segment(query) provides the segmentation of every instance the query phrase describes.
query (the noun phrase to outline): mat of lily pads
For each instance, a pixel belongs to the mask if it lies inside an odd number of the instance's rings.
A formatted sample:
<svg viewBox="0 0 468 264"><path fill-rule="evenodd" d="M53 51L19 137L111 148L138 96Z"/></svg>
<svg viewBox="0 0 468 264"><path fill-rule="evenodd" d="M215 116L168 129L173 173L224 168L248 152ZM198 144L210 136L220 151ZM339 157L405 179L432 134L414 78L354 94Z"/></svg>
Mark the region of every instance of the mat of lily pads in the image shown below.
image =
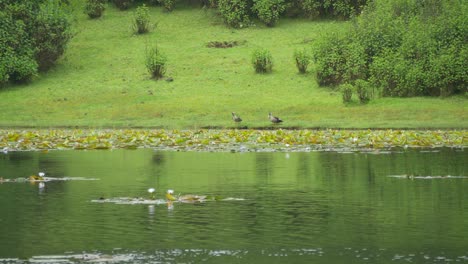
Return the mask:
<svg viewBox="0 0 468 264"><path fill-rule="evenodd" d="M401 148L435 148L442 147L463 148L468 146L468 130L429 130L425 131L415 130L340 130L333 129L315 130L286 130L282 129L274 130L186 130L138 129L104 129L100 130L82 129L60 129L42 130L0 129L0 148L3 152L14 151L63 150L69 149L80 150L103 149L124 149L151 148L165 150L188 151L229 151L233 152L254 151L318 151L335 150L339 151L368 150L379 150Z"/></svg>

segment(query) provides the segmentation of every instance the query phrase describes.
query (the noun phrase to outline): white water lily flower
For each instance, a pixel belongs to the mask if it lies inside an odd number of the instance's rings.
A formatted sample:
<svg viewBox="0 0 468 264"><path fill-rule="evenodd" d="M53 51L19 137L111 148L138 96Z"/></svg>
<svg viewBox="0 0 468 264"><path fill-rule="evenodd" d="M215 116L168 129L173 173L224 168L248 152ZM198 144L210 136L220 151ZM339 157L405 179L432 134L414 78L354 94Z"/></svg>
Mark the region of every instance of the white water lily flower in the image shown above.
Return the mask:
<svg viewBox="0 0 468 264"><path fill-rule="evenodd" d="M148 192L151 193L155 192L155 188L150 188L149 187Z"/></svg>
<svg viewBox="0 0 468 264"><path fill-rule="evenodd" d="M44 177L45 175L45 173L44 172L40 172L37 174L41 177Z"/></svg>

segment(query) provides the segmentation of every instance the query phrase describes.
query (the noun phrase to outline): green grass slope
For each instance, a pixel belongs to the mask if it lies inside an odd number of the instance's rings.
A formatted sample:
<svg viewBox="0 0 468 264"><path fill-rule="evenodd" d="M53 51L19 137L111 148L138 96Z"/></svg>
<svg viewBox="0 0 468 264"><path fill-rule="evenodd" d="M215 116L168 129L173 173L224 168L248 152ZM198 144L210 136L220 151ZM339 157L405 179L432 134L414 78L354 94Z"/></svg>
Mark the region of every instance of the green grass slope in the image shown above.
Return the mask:
<svg viewBox="0 0 468 264"><path fill-rule="evenodd" d="M346 30L351 26L349 22L315 21L296 19L282 19L275 28L267 28L259 24L246 29L236 30L226 27L214 11L185 7L179 7L171 13L163 12L161 8L151 8L152 21L159 24L150 34L138 36L132 33L133 10L123 12L109 6L103 17L97 20L90 20L82 13L75 24L76 36L71 40L65 54L56 67L29 84L0 89L0 126L30 126L39 127L68 126L99 127L153 127L176 128L221 127L238 127L231 119L231 112L237 112L244 120L241 125L251 128L267 127L271 126L267 116L269 111L286 121L278 127L391 128L468 128L467 100L463 96L447 98L378 98L365 105L343 105L340 93L324 87L319 87L315 80L313 64L306 75L298 74L293 59L294 49L310 48L314 41L333 31ZM145 66L145 47L157 43L168 58L168 75L175 81L152 80ZM250 62L252 52L259 46L271 50L274 61L273 73L264 75L256 74ZM208 41L237 41L243 44L232 48L206 48Z"/></svg>

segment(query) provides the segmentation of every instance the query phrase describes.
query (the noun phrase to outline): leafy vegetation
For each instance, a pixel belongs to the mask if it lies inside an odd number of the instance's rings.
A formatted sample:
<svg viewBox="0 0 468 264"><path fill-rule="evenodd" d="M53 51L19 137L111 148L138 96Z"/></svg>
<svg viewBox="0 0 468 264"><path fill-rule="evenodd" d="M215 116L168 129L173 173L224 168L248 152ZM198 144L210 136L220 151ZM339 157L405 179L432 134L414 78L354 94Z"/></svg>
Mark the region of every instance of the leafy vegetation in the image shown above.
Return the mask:
<svg viewBox="0 0 468 264"><path fill-rule="evenodd" d="M306 73L308 66L310 62L311 57L310 56L305 49L301 50L296 50L294 53L294 57L297 69L298 69L299 73L303 74Z"/></svg>
<svg viewBox="0 0 468 264"><path fill-rule="evenodd" d="M85 6L84 12L92 19L101 17L105 9L106 0L87 0Z"/></svg>
<svg viewBox="0 0 468 264"><path fill-rule="evenodd" d="M32 79L36 75L38 71L45 71L51 68L63 53L66 45L71 38L70 23L63 9L63 4L58 1L19 1L5 0L0 2L0 17L2 22L0 25L0 52L2 55L0 58L0 85L10 81L17 82L26 82Z"/></svg>
<svg viewBox="0 0 468 264"><path fill-rule="evenodd" d="M149 9L146 5L142 4L144 5L137 7L136 12L135 10L133 25L134 31L138 34L142 34L146 33L150 31L151 24L150 21Z"/></svg>
<svg viewBox="0 0 468 264"><path fill-rule="evenodd" d="M468 4L463 1L422 1L406 0L388 1L382 0L373 2L364 8L363 13L354 20L355 29L346 34L332 34L322 42L318 42L315 58L317 65L317 76L321 85L336 85L347 82L352 82L358 79L369 79L372 85L378 88L383 96L399 96L403 97L427 95L438 96L446 96L458 93L466 93L468 88L468 70L463 64L468 58L468 51L466 47L466 38L468 34L466 14L468 10Z"/></svg>
<svg viewBox="0 0 468 264"><path fill-rule="evenodd" d="M273 61L271 53L266 49L257 49L253 52L252 57L252 63L256 73L268 73L272 71L273 63Z"/></svg>
<svg viewBox="0 0 468 264"><path fill-rule="evenodd" d="M166 71L166 67L167 57L162 53L158 47L159 46L153 46L155 47L148 48L146 54L146 66L148 71L149 71L153 78L158 79L162 78L164 75Z"/></svg>
<svg viewBox="0 0 468 264"><path fill-rule="evenodd" d="M249 149L274 148L307 149L312 150L328 148L383 149L399 147L468 147L468 131L425 131L403 130L379 130L375 131L365 130L279 130L270 131L259 130L0 130L0 148L7 151L18 150L84 149L145 148L161 148L195 150L224 150L237 149L241 143Z"/></svg>

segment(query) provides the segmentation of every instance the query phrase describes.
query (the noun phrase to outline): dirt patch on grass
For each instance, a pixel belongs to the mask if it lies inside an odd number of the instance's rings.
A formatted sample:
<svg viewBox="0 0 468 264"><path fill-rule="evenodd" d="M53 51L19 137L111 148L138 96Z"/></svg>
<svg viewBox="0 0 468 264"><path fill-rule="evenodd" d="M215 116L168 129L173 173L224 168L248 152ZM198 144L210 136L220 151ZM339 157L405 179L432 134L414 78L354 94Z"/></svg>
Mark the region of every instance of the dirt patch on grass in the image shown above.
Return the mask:
<svg viewBox="0 0 468 264"><path fill-rule="evenodd" d="M211 41L206 44L206 46L209 48L230 48L244 44L247 41Z"/></svg>

